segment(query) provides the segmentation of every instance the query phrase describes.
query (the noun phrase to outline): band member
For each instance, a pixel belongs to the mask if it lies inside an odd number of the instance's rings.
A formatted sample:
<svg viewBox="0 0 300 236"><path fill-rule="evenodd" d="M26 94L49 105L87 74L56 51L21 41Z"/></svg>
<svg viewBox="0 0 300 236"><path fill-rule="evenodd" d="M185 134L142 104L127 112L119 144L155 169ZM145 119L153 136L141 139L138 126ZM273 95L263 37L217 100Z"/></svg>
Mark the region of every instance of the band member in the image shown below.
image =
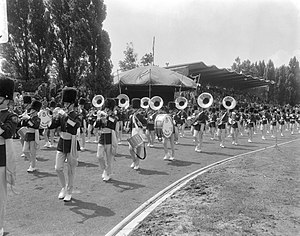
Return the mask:
<svg viewBox="0 0 300 236"><path fill-rule="evenodd" d="M296 121L296 113L295 115L296 111L294 110L292 110L292 113L290 115L290 129L292 136L294 133Z"/></svg>
<svg viewBox="0 0 300 236"><path fill-rule="evenodd" d="M50 135L47 135L46 134L45 139L48 139L47 146L47 147L51 148L54 147L54 139L55 129L49 129L49 128L48 126L49 134ZM56 102L55 101L51 101L49 106L50 106L49 114L50 114L52 118L53 120L53 113L56 106ZM50 124L48 125L51 125L51 121ZM49 138L47 137L49 136Z"/></svg>
<svg viewBox="0 0 300 236"><path fill-rule="evenodd" d="M87 132L87 141L85 142L91 142L91 135L94 128L94 125L96 121L97 117L97 110L94 109L96 108L91 108L87 116L87 125L88 123Z"/></svg>
<svg viewBox="0 0 300 236"><path fill-rule="evenodd" d="M222 148L226 147L224 146L226 134L226 124L228 121L228 113L223 105L221 104L219 109L220 113L219 114L219 118L217 120L217 135L220 143L220 147Z"/></svg>
<svg viewBox="0 0 300 236"><path fill-rule="evenodd" d="M118 141L118 144L122 144L122 140L123 134L124 125L126 118L126 114L124 108L116 107L115 112L116 117L117 115L117 133L116 133Z"/></svg>
<svg viewBox="0 0 300 236"><path fill-rule="evenodd" d="M32 100L31 96L25 95L23 97L23 110L24 110L23 114L18 117L22 118L23 116L27 116L28 112L29 112L29 108L31 104ZM24 138L25 136L20 135L20 140L22 147L22 152L21 157L25 158L26 160L27 158L23 151L24 143ZM20 126L22 129L22 123L20 120Z"/></svg>
<svg viewBox="0 0 300 236"><path fill-rule="evenodd" d="M174 125L174 144L179 144L179 128L182 124L181 121L181 117L180 112L182 111L178 111L176 108L175 102L169 102L168 104L169 112L168 112L171 117L172 117Z"/></svg>
<svg viewBox="0 0 300 236"><path fill-rule="evenodd" d="M168 138L167 138L163 136L162 138L164 149L165 154L164 159L165 160L173 161L175 157L175 129L173 124L173 131L170 137ZM170 115L171 120L172 118L172 109L171 110L167 112L167 108L165 111L163 107L162 110L161 108L162 114L168 113L168 115ZM171 153L168 150L168 143L170 143ZM173 107L172 103L171 103L169 108L174 108ZM170 123L174 124L173 119Z"/></svg>
<svg viewBox="0 0 300 236"><path fill-rule="evenodd" d="M271 137L274 138L275 138L275 134L277 137L277 123L279 119L277 111L277 109L274 109L271 115L271 123L270 121L271 125L270 127Z"/></svg>
<svg viewBox="0 0 300 236"><path fill-rule="evenodd" d="M260 125L260 129L262 133L262 139L264 140L266 139L266 135L268 120L266 115L266 111L264 110L261 111Z"/></svg>
<svg viewBox="0 0 300 236"><path fill-rule="evenodd" d="M203 135L205 130L206 124L208 121L209 120L206 109L202 108L202 111L196 116L193 124L194 128L194 132L193 136L195 141L196 148L195 146L195 152L200 152L202 151L203 141Z"/></svg>
<svg viewBox="0 0 300 236"><path fill-rule="evenodd" d="M87 126L87 112L84 106L86 102L84 98L80 98L79 101L78 106L79 104L78 111L81 116L80 136L81 142L81 151L84 151L85 149L85 142Z"/></svg>
<svg viewBox="0 0 300 236"><path fill-rule="evenodd" d="M147 146L152 147L150 148L154 147L155 135L154 123L155 119L155 111L151 110L151 108L148 108L148 111L146 115L147 124L146 125L146 134L148 141L148 142Z"/></svg>
<svg viewBox="0 0 300 236"><path fill-rule="evenodd" d="M9 111L8 107L11 100L13 100L14 86L14 81L10 79L1 77L0 80L0 236L4 235L4 224L5 212L7 201L7 183L13 185L15 184L16 170L15 156L13 151L12 142L12 138L16 130L18 123L18 119L17 115Z"/></svg>
<svg viewBox="0 0 300 236"><path fill-rule="evenodd" d="M231 114L230 118L229 119L230 129L230 133L232 137L232 144L234 145L238 145L238 141L239 127L239 119L240 119L239 115L236 111L232 111Z"/></svg>
<svg viewBox="0 0 300 236"><path fill-rule="evenodd" d="M254 129L255 123L256 117L255 119L254 109L255 108L251 107L250 106L248 114L246 111L247 115L247 124L248 138L248 142L251 143L253 139Z"/></svg>
<svg viewBox="0 0 300 236"><path fill-rule="evenodd" d="M216 120L217 122L216 108L211 108L210 112L208 116L208 121L209 131L211 135L211 140L215 140L216 138Z"/></svg>
<svg viewBox="0 0 300 236"><path fill-rule="evenodd" d="M130 130L130 136L131 136L135 135L138 129L144 129L143 124L147 125L146 124L146 120L140 112L140 99L138 98L133 98L131 102L132 102L132 113L129 118L129 122L127 124L126 130ZM129 150L133 161L130 167L134 169L135 170L139 170L140 168L140 161L138 157L139 156L141 156L142 146L137 146L139 147L133 148L130 144L129 146Z"/></svg>
<svg viewBox="0 0 300 236"><path fill-rule="evenodd" d="M74 184L75 170L77 165L78 153L80 146L77 140L77 131L80 126L81 122L80 115L74 111L74 105L76 101L77 92L76 88L66 87L62 90L62 100L64 108L65 113L59 115L53 119L50 129L53 128L61 127L60 137L58 142L56 158L55 167L59 180L61 184L62 188L58 196L59 199L62 199L67 202L71 201L72 196L72 192ZM64 171L64 164L66 160L68 167L68 171L67 173L68 177L66 182Z"/></svg>
<svg viewBox="0 0 300 236"><path fill-rule="evenodd" d="M97 157L99 161L102 172L102 178L104 182L110 180L112 172L112 160L116 153L117 149L117 143L116 130L117 118L114 112L115 103L114 99L109 98L105 100L105 109L101 112L100 117L99 125L100 135L97 150Z"/></svg>
<svg viewBox="0 0 300 236"><path fill-rule="evenodd" d="M279 117L278 121L280 134L283 138L284 135L283 134L285 126L285 119L286 121L285 116L285 110L283 109L280 113L278 117Z"/></svg>
<svg viewBox="0 0 300 236"><path fill-rule="evenodd" d="M28 169L27 168L27 172L31 173L35 171L36 171L36 157L37 151L39 147L39 129L41 120L38 116L38 112L39 112L42 106L42 103L36 100L34 101L33 101L29 109L29 113L21 118L22 120L22 126L23 126L27 127L27 131L25 135L23 150L23 152L29 160L30 161L30 165Z"/></svg>

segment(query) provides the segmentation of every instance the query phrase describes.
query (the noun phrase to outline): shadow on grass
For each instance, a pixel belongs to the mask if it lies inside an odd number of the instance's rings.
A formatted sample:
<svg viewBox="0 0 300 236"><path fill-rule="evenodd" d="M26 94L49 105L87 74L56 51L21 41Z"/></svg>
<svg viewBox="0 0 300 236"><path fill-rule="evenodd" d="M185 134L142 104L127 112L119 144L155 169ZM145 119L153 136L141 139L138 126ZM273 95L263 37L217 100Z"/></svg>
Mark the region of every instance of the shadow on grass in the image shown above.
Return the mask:
<svg viewBox="0 0 300 236"><path fill-rule="evenodd" d="M40 162L45 162L49 160L48 158L38 157L35 159Z"/></svg>
<svg viewBox="0 0 300 236"><path fill-rule="evenodd" d="M152 170L140 168L138 171L140 174L145 175L169 175L167 172Z"/></svg>
<svg viewBox="0 0 300 236"><path fill-rule="evenodd" d="M124 157L127 159L132 159L131 156L132 155L126 154L128 155L122 154L117 153L115 157L117 158Z"/></svg>
<svg viewBox="0 0 300 236"><path fill-rule="evenodd" d="M57 177L57 176L56 172L55 174L47 172L42 172L38 170L37 170L32 173L35 177L40 178L53 177Z"/></svg>
<svg viewBox="0 0 300 236"><path fill-rule="evenodd" d="M170 165L180 167L189 166L195 164L200 165L198 164L202 164L201 163L189 161L179 160L176 159L172 161L168 161L168 165Z"/></svg>
<svg viewBox="0 0 300 236"><path fill-rule="evenodd" d="M112 186L114 186L121 189L121 193L122 192L129 190L133 190L136 189L143 188L146 186L144 185L133 183L126 182L114 179L110 179L107 183L110 183L114 185Z"/></svg>
<svg viewBox="0 0 300 236"><path fill-rule="evenodd" d="M224 153L218 152L213 152L203 151L199 154L213 155L226 156L230 157L234 155L231 154Z"/></svg>
<svg viewBox="0 0 300 236"><path fill-rule="evenodd" d="M96 203L86 202L74 198L73 197L71 202L66 202L65 205L71 207L70 210L75 213L82 216L82 220L77 223L83 223L88 220L93 218L101 216L108 217L115 215L115 214L113 211L106 207L97 205ZM87 211L88 210L92 212L90 214L86 213Z"/></svg>
<svg viewBox="0 0 300 236"><path fill-rule="evenodd" d="M78 166L76 167L98 167L98 165L86 162L80 161L78 161Z"/></svg>

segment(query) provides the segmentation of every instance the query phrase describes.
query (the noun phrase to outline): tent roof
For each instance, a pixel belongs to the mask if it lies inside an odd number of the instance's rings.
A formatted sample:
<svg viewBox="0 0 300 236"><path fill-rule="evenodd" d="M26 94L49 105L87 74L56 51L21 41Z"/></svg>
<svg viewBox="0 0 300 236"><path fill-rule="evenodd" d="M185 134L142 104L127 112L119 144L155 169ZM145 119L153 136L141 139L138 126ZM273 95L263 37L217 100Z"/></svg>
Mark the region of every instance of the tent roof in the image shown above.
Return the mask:
<svg viewBox="0 0 300 236"><path fill-rule="evenodd" d="M184 90L185 89L196 89L196 84L193 80L186 76L175 71L160 67L156 66L144 66L142 67L138 67L128 71L126 71L114 76L113 83L117 84L129 86L137 86L148 87L149 85L154 86L180 87Z"/></svg>
<svg viewBox="0 0 300 236"><path fill-rule="evenodd" d="M194 77L200 75L199 83L207 83L212 85L231 88L238 89L247 89L251 88L264 86L273 84L273 82L259 78L237 73L224 68L220 69L214 65L208 66L202 62L198 62L192 63L170 66L166 67L167 68L182 73L187 76Z"/></svg>

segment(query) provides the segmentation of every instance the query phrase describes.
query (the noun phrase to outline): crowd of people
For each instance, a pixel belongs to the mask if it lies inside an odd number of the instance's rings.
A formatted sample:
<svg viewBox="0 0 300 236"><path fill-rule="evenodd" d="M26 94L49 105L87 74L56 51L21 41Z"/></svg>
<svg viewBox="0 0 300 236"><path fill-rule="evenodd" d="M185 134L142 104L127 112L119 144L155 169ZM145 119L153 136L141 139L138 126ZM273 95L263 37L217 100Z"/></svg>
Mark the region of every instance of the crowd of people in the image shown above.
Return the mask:
<svg viewBox="0 0 300 236"><path fill-rule="evenodd" d="M24 94L17 98L13 98L14 85L12 80L3 77L0 81L0 197L0 229L3 236L4 212L6 201L6 183L14 184L15 170L10 151L12 138L19 138L22 146L22 157L29 161L28 174L37 171L36 157L42 139L44 148L56 147L55 169L61 185L58 198L67 202L71 201L77 164L80 153L86 151L86 143L91 142L97 143L97 153L103 181L110 181L112 173L112 161L117 152L118 145L129 140L129 150L132 160L130 167L136 170L140 170L140 160L146 157L141 154L146 145L150 149L157 145L163 144L164 153L162 158L167 161L172 161L176 158L175 147L188 132L193 136L194 150L199 154L205 148L203 144L204 133L212 140L217 140L219 148L224 148L229 145L239 145L241 136L247 135L248 142L252 142L255 136L260 135L260 139L278 138L277 134L283 136L288 132L292 135L300 130L300 106L275 106L263 103L256 97L251 97L239 95L239 100L248 102L239 103L233 97L229 97L229 103L223 99L227 94L216 88L203 88L200 96L189 95L187 99L183 98L183 104L179 104L177 99L166 104L158 97L157 102L150 99L146 105L140 98L135 98L122 104L118 98L107 98L100 104L94 103L88 98L81 95L76 88L64 87L61 92L60 101L53 99L47 100ZM201 97L204 91L209 97ZM65 165L69 166L65 174ZM127 133L125 141L123 134Z"/></svg>

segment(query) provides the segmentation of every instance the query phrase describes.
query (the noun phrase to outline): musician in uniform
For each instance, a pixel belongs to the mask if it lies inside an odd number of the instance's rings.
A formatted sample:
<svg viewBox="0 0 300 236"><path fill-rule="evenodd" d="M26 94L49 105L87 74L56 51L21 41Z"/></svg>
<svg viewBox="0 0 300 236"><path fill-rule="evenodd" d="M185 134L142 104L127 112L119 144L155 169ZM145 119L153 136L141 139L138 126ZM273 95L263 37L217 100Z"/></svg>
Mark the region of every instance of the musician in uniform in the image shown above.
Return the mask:
<svg viewBox="0 0 300 236"><path fill-rule="evenodd" d="M12 142L12 138L16 130L18 123L18 116L8 109L9 102L13 100L14 86L15 88L14 81L8 78L1 77L0 80L0 236L4 235L4 224L5 212L7 201L7 183L13 185L15 184L16 170L15 156L13 151Z"/></svg>
<svg viewBox="0 0 300 236"><path fill-rule="evenodd" d="M169 113L167 114L171 117L173 125L173 131L170 137L168 138L163 136L162 138L164 149L165 154L164 159L165 160L173 161L175 158L175 129L174 122L172 116L173 113L175 108L173 108L173 102L169 103L169 108L170 110L168 111L163 108L161 109L162 113L162 114ZM168 150L168 142L170 143L171 153Z"/></svg>
<svg viewBox="0 0 300 236"><path fill-rule="evenodd" d="M195 118L193 124L194 128L194 132L193 136L195 141L196 148L195 146L195 152L200 152L202 151L203 141L203 136L206 126L206 124L208 121L209 120L207 112L205 108L202 108L202 110Z"/></svg>
<svg viewBox="0 0 300 236"><path fill-rule="evenodd" d="M24 112L18 117L21 118L24 116L26 116L29 111L28 110L31 104L32 100L31 96L25 95L23 97L23 110ZM25 133L22 137L22 135L20 135L20 141L22 146L22 150L23 150L24 142ZM28 159L27 158L24 152L22 151L21 157L23 157L24 159ZM22 122L20 121L22 121L20 118L19 123L20 128L19 130L22 128ZM19 132L21 131L17 131Z"/></svg>
<svg viewBox="0 0 300 236"><path fill-rule="evenodd" d="M294 110L292 110L292 113L290 115L290 130L292 136L294 133L296 121L296 111Z"/></svg>
<svg viewBox="0 0 300 236"><path fill-rule="evenodd" d="M223 148L224 148L226 133L226 124L228 121L228 112L227 112L225 107L221 104L219 110L219 118L217 120L217 135L220 143L220 147Z"/></svg>
<svg viewBox="0 0 300 236"><path fill-rule="evenodd" d="M128 131L129 129L130 133L130 137L131 137L137 133L135 132L139 129L144 129L144 123L146 127L146 121L145 117L141 114L140 109L140 99L138 98L133 98L131 102L132 104L132 109L133 109L132 113L129 117L129 121L126 125L126 130ZM130 167L134 169L135 170L139 170L140 168L140 162L139 157L141 156L142 146L132 147L130 144L129 147L130 154L132 158L132 163Z"/></svg>
<svg viewBox="0 0 300 236"><path fill-rule="evenodd" d="M280 134L283 138L284 135L283 134L285 126L286 121L285 116L285 109L282 109L284 110L280 110L282 111L280 112L278 121Z"/></svg>
<svg viewBox="0 0 300 236"><path fill-rule="evenodd" d="M234 145L238 145L238 141L239 125L239 119L240 119L239 115L236 110L234 111L232 111L229 119L230 129L230 133L232 137L232 144Z"/></svg>
<svg viewBox="0 0 300 236"><path fill-rule="evenodd" d="M49 114L51 117L51 121L48 127L49 133L48 143L48 147L50 148L54 147L54 141L55 129L50 129L49 126L50 126L53 119L53 115L54 115L53 113L56 106L56 102L54 101L50 101L50 105L49 105L50 107Z"/></svg>
<svg viewBox="0 0 300 236"><path fill-rule="evenodd" d="M211 108L208 116L208 121L209 131L211 135L211 140L215 140L216 138L216 120L217 122L216 108L212 107L214 108Z"/></svg>
<svg viewBox="0 0 300 236"><path fill-rule="evenodd" d="M58 116L53 119L50 129L55 128L61 127L60 137L58 142L55 166L55 169L62 187L62 188L58 196L59 199L62 199L67 202L71 201L73 188L74 184L75 170L78 163L77 161L78 157L78 151L80 150L80 146L77 137L77 131L80 126L81 122L80 115L74 109L75 104L76 102L77 92L76 88L66 87L62 90L62 100L65 112L63 115L59 114ZM64 164L66 160L68 167L68 173L67 171L68 178L66 182L64 171Z"/></svg>
<svg viewBox="0 0 300 236"><path fill-rule="evenodd" d="M146 127L146 135L148 139L148 144L146 145L150 147L150 148L154 147L155 135L154 123L155 117L155 111L154 111L150 108L148 108L148 110L146 114L146 118L147 122Z"/></svg>
<svg viewBox="0 0 300 236"><path fill-rule="evenodd" d="M26 172L31 173L35 171L36 171L36 159L37 151L39 148L39 129L41 120L38 115L38 113L42 107L42 103L36 100L33 100L29 109L29 113L25 116L22 117L22 126L28 127L27 128L27 129L24 140L23 152L24 152L26 156L30 161L30 165Z"/></svg>
<svg viewBox="0 0 300 236"><path fill-rule="evenodd" d="M277 111L276 107L275 110L274 108L271 115L270 130L272 139L273 137L274 139L276 134L277 136L277 125L279 118L279 116L277 112Z"/></svg>
<svg viewBox="0 0 300 236"><path fill-rule="evenodd" d="M94 125L96 121L97 117L97 112L95 108L93 106L89 111L87 117L87 126L88 124L87 131L87 141L85 142L91 142L91 138L92 132L94 128Z"/></svg>
<svg viewBox="0 0 300 236"><path fill-rule="evenodd" d="M84 151L85 149L85 142L87 126L87 111L84 107L86 100L84 98L80 98L78 103L79 107L78 106L78 111L81 116L80 134L81 144L81 151Z"/></svg>
<svg viewBox="0 0 300 236"><path fill-rule="evenodd" d="M179 144L179 127L182 125L181 120L182 122L180 112L182 111L178 111L176 108L176 106L175 102L169 102L168 104L169 112L168 112L171 117L172 117L174 126L174 144Z"/></svg>
<svg viewBox="0 0 300 236"><path fill-rule="evenodd" d="M266 139L266 135L268 120L266 114L266 107L261 111L260 116L261 114L260 121L260 129L262 133L262 139L264 140Z"/></svg>
<svg viewBox="0 0 300 236"><path fill-rule="evenodd" d="M105 107L104 111L101 111L99 125L100 134L99 139L97 150L97 157L99 161L102 172L102 178L104 182L110 180L112 172L112 164L113 158L116 154L118 142L117 141L116 131L117 121L117 117L114 113L115 102L114 99L109 98L105 100Z"/></svg>

